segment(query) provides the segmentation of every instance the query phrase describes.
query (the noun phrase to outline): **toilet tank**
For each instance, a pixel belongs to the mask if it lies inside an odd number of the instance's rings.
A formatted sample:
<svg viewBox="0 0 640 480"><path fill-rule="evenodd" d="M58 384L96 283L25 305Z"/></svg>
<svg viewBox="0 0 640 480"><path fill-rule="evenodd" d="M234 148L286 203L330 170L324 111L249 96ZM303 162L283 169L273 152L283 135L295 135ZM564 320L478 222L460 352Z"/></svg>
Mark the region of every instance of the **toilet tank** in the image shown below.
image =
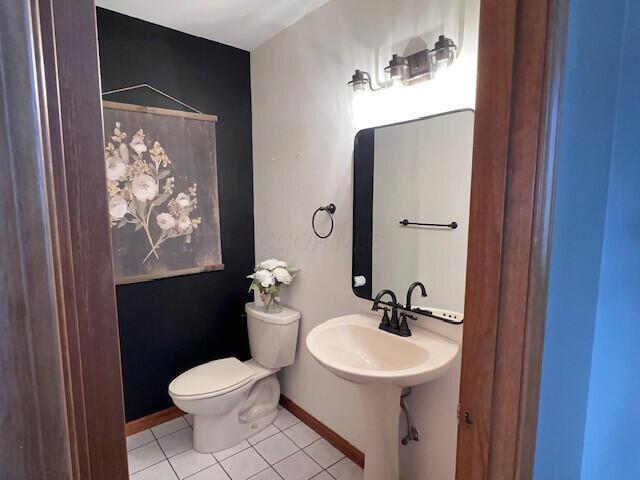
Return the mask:
<svg viewBox="0 0 640 480"><path fill-rule="evenodd" d="M261 307L256 307L254 303L249 303L244 307L247 314L247 326L252 358L263 366L272 369L282 368L294 363L297 342L299 321L301 316L300 312L284 307L282 312L274 314L264 312Z"/></svg>

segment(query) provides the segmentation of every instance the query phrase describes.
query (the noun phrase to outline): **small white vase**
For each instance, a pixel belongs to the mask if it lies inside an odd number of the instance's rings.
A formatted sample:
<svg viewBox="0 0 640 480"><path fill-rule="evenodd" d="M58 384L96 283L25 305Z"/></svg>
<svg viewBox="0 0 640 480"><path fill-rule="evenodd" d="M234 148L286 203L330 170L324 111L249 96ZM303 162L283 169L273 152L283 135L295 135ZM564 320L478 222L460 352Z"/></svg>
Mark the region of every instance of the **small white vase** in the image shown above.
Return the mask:
<svg viewBox="0 0 640 480"><path fill-rule="evenodd" d="M274 295L266 294L262 294L255 290L254 291L254 301L255 307L260 308L264 311L268 313L280 313L283 309L280 298L279 294Z"/></svg>
<svg viewBox="0 0 640 480"><path fill-rule="evenodd" d="M283 308L280 302L280 295L261 294L261 298L263 305L263 310L267 313L275 314L282 312Z"/></svg>

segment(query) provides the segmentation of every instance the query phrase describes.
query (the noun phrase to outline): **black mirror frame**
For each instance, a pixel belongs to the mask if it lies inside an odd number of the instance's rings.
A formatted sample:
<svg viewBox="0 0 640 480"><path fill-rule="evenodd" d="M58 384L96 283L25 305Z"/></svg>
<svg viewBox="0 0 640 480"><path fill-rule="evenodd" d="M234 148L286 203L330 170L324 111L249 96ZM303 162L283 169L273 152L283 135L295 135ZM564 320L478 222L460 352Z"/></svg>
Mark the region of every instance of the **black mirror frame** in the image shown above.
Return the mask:
<svg viewBox="0 0 640 480"><path fill-rule="evenodd" d="M467 112L475 113L475 109L471 108L461 108L431 115L394 123L387 124L370 127L360 130L356 134L354 140L354 147L352 155L353 167L353 188L352 207L353 211L352 224L352 256L351 283L352 291L356 297L366 300L373 301L373 295L371 291L371 274L367 278L367 284L363 287L355 287L353 280L356 274L357 260L358 249L367 248L373 253L373 241L371 233L365 240L369 245L361 245L358 238L360 222L357 221L358 217L357 213L358 207L356 203L358 197L358 193L362 190L363 186L356 175L358 168L358 164L363 162L357 157L358 145L368 140L367 136L371 136L378 129L406 124L458 113ZM373 177L373 161L370 167L371 172L371 182ZM368 263L372 264L372 253ZM371 195L374 194L370 185ZM365 295L368 291L369 296Z"/></svg>

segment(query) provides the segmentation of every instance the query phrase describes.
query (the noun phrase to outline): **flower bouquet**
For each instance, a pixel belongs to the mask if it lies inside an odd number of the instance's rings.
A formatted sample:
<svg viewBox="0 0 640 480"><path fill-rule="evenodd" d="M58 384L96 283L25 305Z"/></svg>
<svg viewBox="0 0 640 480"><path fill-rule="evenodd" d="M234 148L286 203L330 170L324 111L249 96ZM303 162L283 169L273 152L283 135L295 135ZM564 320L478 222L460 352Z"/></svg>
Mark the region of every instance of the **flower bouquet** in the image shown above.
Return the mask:
<svg viewBox="0 0 640 480"><path fill-rule="evenodd" d="M129 142L127 133L123 131L120 122L116 122L111 139L105 146L107 189L109 196L109 210L112 228L122 228L132 224L134 231L144 235L148 244L148 253L140 262L145 263L151 258L159 259L161 245L166 241L179 238L187 244L191 243L191 238L202 222L202 217L193 215L198 205L196 182L181 192L176 192L171 160L160 143L148 141L143 129L138 129Z"/></svg>
<svg viewBox="0 0 640 480"><path fill-rule="evenodd" d="M249 291L254 291L260 298L263 304L264 310L269 313L277 313L283 310L280 301L280 286L291 284L298 270L290 268L286 262L274 259L268 259L257 265L253 273L247 277L253 280L250 287Z"/></svg>

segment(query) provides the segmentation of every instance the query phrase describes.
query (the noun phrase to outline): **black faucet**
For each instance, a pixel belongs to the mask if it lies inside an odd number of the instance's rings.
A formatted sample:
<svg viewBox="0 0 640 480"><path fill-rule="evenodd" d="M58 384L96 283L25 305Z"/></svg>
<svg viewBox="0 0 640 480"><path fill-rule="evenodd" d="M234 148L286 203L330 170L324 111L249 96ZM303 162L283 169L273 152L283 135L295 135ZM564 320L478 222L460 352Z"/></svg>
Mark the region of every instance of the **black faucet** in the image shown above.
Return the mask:
<svg viewBox="0 0 640 480"><path fill-rule="evenodd" d="M422 297L427 297L427 294L426 289L423 283L417 281L413 283L412 283L407 291L406 304L405 308L410 311L412 310L411 300L413 292L413 291L416 287L420 287Z"/></svg>
<svg viewBox="0 0 640 480"><path fill-rule="evenodd" d="M375 298L372 309L374 311L385 310L379 328L380 329L399 336L408 337L412 335L411 331L408 324L407 319L417 320L417 317L411 315L406 311L412 311L411 299L414 289L420 287L422 297L427 297L426 287L420 282L414 282L409 288L407 292L406 305L404 306L397 304L397 298L394 292L388 289L381 290ZM389 295L391 299L392 314L390 320L388 314L389 308L379 306L381 300L384 295ZM398 316L398 309L404 310Z"/></svg>
<svg viewBox="0 0 640 480"><path fill-rule="evenodd" d="M409 314L405 311L412 311L411 299L414 288L420 287L422 297L427 297L426 287L420 282L415 282L409 286L407 293L406 304L403 308L404 311L400 314L400 319L399 323L396 323L397 328L388 331L400 336L407 337L412 335L411 331L408 325L407 319L417 320L417 317Z"/></svg>
<svg viewBox="0 0 640 480"><path fill-rule="evenodd" d="M397 298L394 292L388 289L384 289L378 293L374 300L372 311L377 311L381 309L384 311L383 317L378 329L380 329L395 334L399 331L398 308ZM391 304L392 310L391 320L388 315L389 308L379 306L381 299L384 295L390 295L392 302Z"/></svg>

